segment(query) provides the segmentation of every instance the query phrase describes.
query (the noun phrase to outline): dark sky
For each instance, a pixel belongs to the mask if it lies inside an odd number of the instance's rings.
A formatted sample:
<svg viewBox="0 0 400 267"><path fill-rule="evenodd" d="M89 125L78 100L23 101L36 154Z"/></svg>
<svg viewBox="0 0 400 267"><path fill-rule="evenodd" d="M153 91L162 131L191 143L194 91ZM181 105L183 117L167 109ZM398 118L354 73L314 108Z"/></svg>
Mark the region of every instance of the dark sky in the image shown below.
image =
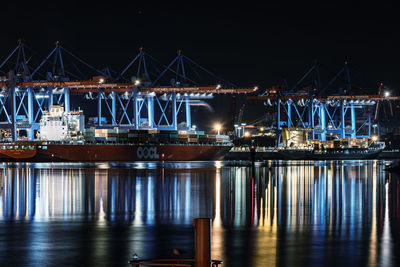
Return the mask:
<svg viewBox="0 0 400 267"><path fill-rule="evenodd" d="M360 1L319 1L324 3L301 1L294 3L287 1L272 4L242 1L238 4L231 2L188 1L181 3L166 1L163 5L153 1L130 1L126 3L118 1L97 2L73 1L54 1L50 4L31 1L28 5L21 2L2 4L1 14L2 26L2 36L0 44L0 56L3 60L15 46L17 38L23 38L29 46L39 53L45 55L53 48L55 40L60 40L66 48L99 68L108 65L117 70L121 70L137 53L139 46L144 46L146 51L161 61L166 63L176 56L176 50L182 49L184 54L228 80L245 87L257 85L266 88L281 81L285 76L292 85L317 60L331 75L339 70L346 59L360 71L367 87L373 91L378 82L382 81L395 92L400 86L400 58L399 51L400 45L398 15L394 6L388 2L378 0L373 6Z"/></svg>

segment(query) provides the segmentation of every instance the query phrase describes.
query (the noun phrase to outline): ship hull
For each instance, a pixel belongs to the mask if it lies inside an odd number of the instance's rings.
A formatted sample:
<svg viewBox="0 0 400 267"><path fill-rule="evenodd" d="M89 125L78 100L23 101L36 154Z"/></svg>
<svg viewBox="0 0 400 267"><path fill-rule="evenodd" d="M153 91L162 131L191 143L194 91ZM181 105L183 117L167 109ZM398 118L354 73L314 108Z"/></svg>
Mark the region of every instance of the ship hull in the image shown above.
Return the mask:
<svg viewBox="0 0 400 267"><path fill-rule="evenodd" d="M288 149L286 150L283 149L278 151L279 158L287 160L349 160L372 159L377 159L382 150L370 149L364 149L352 148L350 149L328 149L323 151L301 150Z"/></svg>
<svg viewBox="0 0 400 267"><path fill-rule="evenodd" d="M330 148L323 150L288 149L282 148L283 149L278 149L266 151L256 151L255 156L255 160L354 160L373 159L379 159L382 151L381 149L367 148L352 148L334 149ZM227 160L251 160L251 155L250 151L243 151L236 149L234 149L228 153L225 158Z"/></svg>
<svg viewBox="0 0 400 267"><path fill-rule="evenodd" d="M160 145L106 145L108 144L101 145L97 144L93 145L75 145L47 144L49 145L38 146L37 155L31 160L38 161L74 161L78 162L101 161L158 161L162 160L169 161L185 161L208 160L213 160L222 159L229 150L231 146L223 145L180 145L176 144Z"/></svg>

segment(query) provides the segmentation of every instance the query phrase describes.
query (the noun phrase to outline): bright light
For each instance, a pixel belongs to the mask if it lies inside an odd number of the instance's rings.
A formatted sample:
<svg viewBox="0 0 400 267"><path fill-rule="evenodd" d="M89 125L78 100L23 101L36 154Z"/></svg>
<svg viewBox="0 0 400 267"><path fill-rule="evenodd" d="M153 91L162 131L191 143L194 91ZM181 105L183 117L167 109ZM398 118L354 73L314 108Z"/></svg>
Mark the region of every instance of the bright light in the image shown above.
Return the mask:
<svg viewBox="0 0 400 267"><path fill-rule="evenodd" d="M222 167L222 162L220 161L215 161L215 166L218 170L219 169Z"/></svg>
<svg viewBox="0 0 400 267"><path fill-rule="evenodd" d="M135 80L134 84L137 86L142 82L138 79L136 80Z"/></svg>
<svg viewBox="0 0 400 267"><path fill-rule="evenodd" d="M389 91L385 91L384 94L385 97L389 97L390 96L390 92Z"/></svg>
<svg viewBox="0 0 400 267"><path fill-rule="evenodd" d="M104 81L104 78L100 78L99 81L99 83L104 83L105 79Z"/></svg>
<svg viewBox="0 0 400 267"><path fill-rule="evenodd" d="M35 98L39 99L48 98L50 97L47 95L41 95L37 94L36 96L35 94Z"/></svg>
<svg viewBox="0 0 400 267"><path fill-rule="evenodd" d="M220 135L221 125L220 124L216 124L215 126L215 130L219 133L217 134Z"/></svg>
<svg viewBox="0 0 400 267"><path fill-rule="evenodd" d="M221 85L219 83L216 87L216 89L220 89L221 87Z"/></svg>
<svg viewBox="0 0 400 267"><path fill-rule="evenodd" d="M250 135L250 134L247 130L244 134L245 137L249 137Z"/></svg>
<svg viewBox="0 0 400 267"><path fill-rule="evenodd" d="M262 133L264 131L264 127L261 127L260 130Z"/></svg>
<svg viewBox="0 0 400 267"><path fill-rule="evenodd" d="M372 136L372 141L376 142L378 139L379 138L375 135Z"/></svg>

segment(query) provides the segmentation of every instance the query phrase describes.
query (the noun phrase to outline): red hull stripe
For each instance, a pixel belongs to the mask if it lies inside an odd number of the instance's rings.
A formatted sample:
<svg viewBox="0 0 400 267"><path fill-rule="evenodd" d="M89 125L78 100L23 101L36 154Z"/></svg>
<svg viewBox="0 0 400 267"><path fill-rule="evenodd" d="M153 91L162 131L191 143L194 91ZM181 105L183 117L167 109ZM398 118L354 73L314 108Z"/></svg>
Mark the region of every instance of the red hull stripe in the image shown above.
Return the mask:
<svg viewBox="0 0 400 267"><path fill-rule="evenodd" d="M38 148L37 155L38 159L50 159L52 158L67 161L155 161L159 160L180 161L205 160L210 160L217 159L224 155L230 148L230 146L216 145L67 145L49 144L46 149Z"/></svg>

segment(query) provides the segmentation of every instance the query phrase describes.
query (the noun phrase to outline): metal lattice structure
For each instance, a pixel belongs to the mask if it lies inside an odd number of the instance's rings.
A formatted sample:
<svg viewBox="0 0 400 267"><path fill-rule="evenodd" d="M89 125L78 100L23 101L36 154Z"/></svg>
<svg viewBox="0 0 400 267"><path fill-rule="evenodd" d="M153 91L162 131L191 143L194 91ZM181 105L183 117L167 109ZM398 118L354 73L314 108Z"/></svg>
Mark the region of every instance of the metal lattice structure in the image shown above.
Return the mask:
<svg viewBox="0 0 400 267"><path fill-rule="evenodd" d="M309 128L309 139L325 141L331 136L338 138L367 138L371 137L375 106L378 101L382 102L394 100L398 100L398 97L385 97L381 94L376 95L360 94L359 90L353 90L350 74L351 70L347 61L344 66L322 87L319 66L317 63L309 69L293 87L289 88L286 83L282 86L277 86L267 91L260 96L254 98L265 101L265 105L270 106L276 106L277 115L276 124L276 128L278 136L278 145L280 142L282 127L288 127Z"/></svg>
<svg viewBox="0 0 400 267"><path fill-rule="evenodd" d="M27 140L33 140L36 132L39 128L39 121L44 111L48 110L54 104L62 105L67 113L71 110L71 95L83 96L86 100L97 100L97 118L96 127L103 128L119 126L123 128L138 129L176 130L180 121L184 123L186 129L191 129L191 101L201 101L211 98L215 94L250 93L253 89L224 88L220 83L231 84L213 74L180 53L169 65L152 66L157 60L140 49L139 53L114 79L108 67L103 71L99 70L61 46L60 42L56 42L55 46L51 51L40 63L33 67L28 64L29 60L25 52L25 44L19 41L17 46L0 65L2 73L8 75L0 77L0 85L2 89L0 96L0 128L10 128L14 140L18 139L18 131L23 130L27 131ZM187 75L186 66L199 76L201 70L214 78L210 86L200 86L201 82L196 81ZM177 82L168 85L167 73L173 73ZM137 68L130 80L127 76L135 64ZM11 65L10 69L4 71L6 65ZM171 68L177 61L177 69ZM178 116L184 108L184 116ZM12 61L15 56L16 60Z"/></svg>

